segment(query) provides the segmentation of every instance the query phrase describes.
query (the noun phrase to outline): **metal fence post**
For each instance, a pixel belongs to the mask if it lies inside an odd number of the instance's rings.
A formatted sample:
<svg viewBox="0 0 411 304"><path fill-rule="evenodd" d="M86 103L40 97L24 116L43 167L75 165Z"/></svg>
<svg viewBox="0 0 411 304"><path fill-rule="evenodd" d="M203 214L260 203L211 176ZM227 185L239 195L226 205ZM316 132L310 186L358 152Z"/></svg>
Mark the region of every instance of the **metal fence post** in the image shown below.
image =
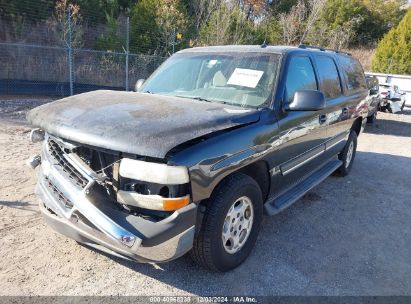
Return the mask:
<svg viewBox="0 0 411 304"><path fill-rule="evenodd" d="M172 46L172 54L174 54L175 50L175 42L176 34L176 30L174 27L173 31Z"/></svg>
<svg viewBox="0 0 411 304"><path fill-rule="evenodd" d="M73 84L74 80L73 73L73 63L72 44L72 30L71 17L70 6L68 9L68 29L69 35L68 48L68 53L69 75L70 91L70 95L73 95L74 91Z"/></svg>
<svg viewBox="0 0 411 304"><path fill-rule="evenodd" d="M129 20L129 16L127 13L126 24L126 65L125 70L126 74L125 83L126 84L125 87L126 91L129 91L129 33L130 27Z"/></svg>

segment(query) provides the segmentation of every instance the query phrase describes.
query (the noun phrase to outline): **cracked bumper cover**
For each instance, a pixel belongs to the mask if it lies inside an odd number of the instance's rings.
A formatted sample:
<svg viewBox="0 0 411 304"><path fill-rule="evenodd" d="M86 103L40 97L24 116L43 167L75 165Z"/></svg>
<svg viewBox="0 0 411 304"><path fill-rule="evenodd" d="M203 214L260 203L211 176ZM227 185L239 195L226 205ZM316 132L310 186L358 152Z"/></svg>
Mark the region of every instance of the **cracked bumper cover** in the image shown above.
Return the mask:
<svg viewBox="0 0 411 304"><path fill-rule="evenodd" d="M192 203L182 208L177 210L165 219L155 222L117 210L104 203L104 197L90 196L88 188L80 190L65 178L60 168L51 164L44 152L36 190L36 194L40 197L40 209L44 218L48 225L58 232L77 241L107 253L132 259L142 262L163 262L175 259L181 256L191 249L193 242L197 209L196 205ZM57 196L63 195L72 205L66 206Z"/></svg>

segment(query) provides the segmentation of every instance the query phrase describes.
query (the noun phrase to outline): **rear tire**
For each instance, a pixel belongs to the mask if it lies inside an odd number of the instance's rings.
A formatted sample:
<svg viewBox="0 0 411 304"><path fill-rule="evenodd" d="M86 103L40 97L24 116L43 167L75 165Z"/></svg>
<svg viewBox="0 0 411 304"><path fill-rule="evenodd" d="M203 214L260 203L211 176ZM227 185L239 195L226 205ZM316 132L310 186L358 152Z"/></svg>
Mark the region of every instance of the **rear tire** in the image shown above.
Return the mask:
<svg viewBox="0 0 411 304"><path fill-rule="evenodd" d="M254 246L259 232L263 214L263 202L261 189L254 179L244 174L238 173L228 177L216 188L208 201L201 225L200 231L194 240L193 248L189 253L195 262L213 271L226 272L238 266L247 258Z"/></svg>
<svg viewBox="0 0 411 304"><path fill-rule="evenodd" d="M348 175L352 167L356 153L357 143L357 135L355 131L351 131L350 135L344 148L340 153L338 157L343 163L339 169L338 167L337 171L338 175L343 177Z"/></svg>

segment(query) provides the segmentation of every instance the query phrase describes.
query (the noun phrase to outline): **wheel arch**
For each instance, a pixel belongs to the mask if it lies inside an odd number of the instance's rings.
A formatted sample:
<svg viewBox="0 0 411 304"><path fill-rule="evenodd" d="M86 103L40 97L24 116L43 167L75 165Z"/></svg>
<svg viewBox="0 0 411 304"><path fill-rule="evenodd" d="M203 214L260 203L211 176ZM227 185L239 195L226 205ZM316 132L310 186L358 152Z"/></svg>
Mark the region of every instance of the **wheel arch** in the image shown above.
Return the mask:
<svg viewBox="0 0 411 304"><path fill-rule="evenodd" d="M238 169L222 178L213 188L211 192L212 194L218 187L218 186L233 175L239 173L245 174L255 180L259 186L262 194L263 202L265 202L269 195L270 191L270 185L271 183L268 163L263 160L259 160ZM206 199L199 203L202 205L206 203Z"/></svg>
<svg viewBox="0 0 411 304"><path fill-rule="evenodd" d="M363 118L361 116L357 118L356 118L352 125L351 130L355 131L357 135L357 137L359 136L361 131Z"/></svg>
<svg viewBox="0 0 411 304"><path fill-rule="evenodd" d="M270 185L271 183L269 171L269 167L267 162L263 160L259 160L244 167L237 171L238 172L242 173L249 176L255 180L260 187L262 193L263 201L264 203L266 200L270 192Z"/></svg>

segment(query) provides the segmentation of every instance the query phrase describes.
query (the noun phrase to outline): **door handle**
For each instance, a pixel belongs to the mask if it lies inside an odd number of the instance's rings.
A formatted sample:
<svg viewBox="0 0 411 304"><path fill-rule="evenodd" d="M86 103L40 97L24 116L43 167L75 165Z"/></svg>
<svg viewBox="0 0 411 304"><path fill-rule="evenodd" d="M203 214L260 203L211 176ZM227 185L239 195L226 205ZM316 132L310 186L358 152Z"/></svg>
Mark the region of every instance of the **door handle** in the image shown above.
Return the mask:
<svg viewBox="0 0 411 304"><path fill-rule="evenodd" d="M345 106L342 110L342 114L345 116L349 115L348 114L348 108L346 107Z"/></svg>
<svg viewBox="0 0 411 304"><path fill-rule="evenodd" d="M320 124L324 124L327 120L327 116L326 114L322 114L319 116L319 120Z"/></svg>

